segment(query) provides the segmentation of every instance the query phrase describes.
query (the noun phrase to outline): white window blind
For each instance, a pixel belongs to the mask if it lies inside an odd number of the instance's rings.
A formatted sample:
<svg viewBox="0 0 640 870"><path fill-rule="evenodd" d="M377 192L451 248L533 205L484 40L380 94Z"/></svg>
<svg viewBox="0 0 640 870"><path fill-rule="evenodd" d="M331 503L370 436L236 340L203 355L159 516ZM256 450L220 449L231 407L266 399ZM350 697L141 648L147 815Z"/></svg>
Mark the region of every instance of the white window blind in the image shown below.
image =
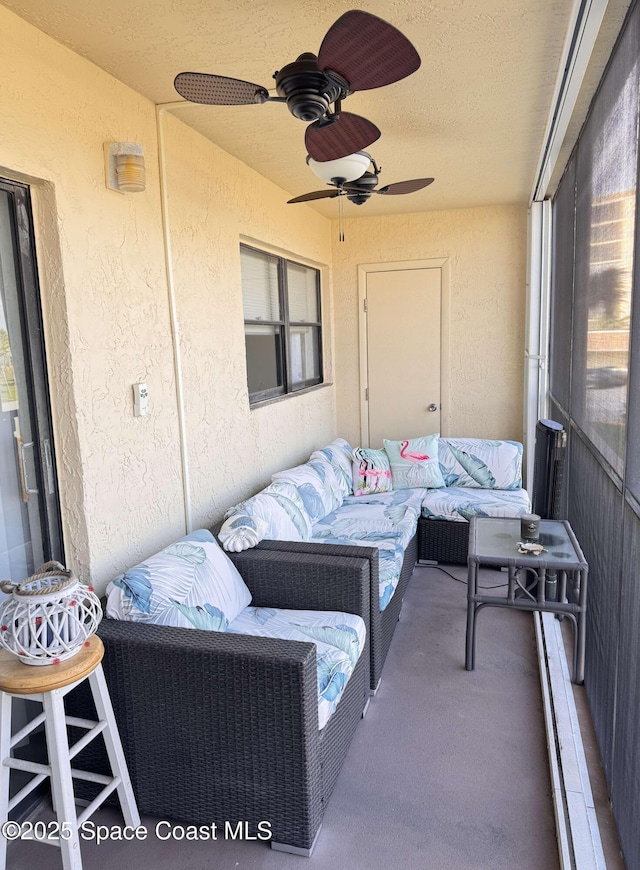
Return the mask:
<svg viewBox="0 0 640 870"><path fill-rule="evenodd" d="M281 315L279 297L278 266L278 259L267 254L242 247L241 252L241 266L244 320L281 321Z"/></svg>

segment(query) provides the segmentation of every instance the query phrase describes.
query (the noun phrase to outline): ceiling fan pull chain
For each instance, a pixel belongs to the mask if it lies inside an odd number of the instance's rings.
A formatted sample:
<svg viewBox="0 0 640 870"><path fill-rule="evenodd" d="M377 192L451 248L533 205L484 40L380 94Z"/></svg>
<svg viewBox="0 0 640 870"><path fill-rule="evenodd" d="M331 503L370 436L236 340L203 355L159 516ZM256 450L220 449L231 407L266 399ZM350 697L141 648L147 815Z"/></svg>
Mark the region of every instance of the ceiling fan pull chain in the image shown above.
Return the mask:
<svg viewBox="0 0 640 870"><path fill-rule="evenodd" d="M339 241L343 243L345 239L344 232L344 197L340 195L339 200Z"/></svg>

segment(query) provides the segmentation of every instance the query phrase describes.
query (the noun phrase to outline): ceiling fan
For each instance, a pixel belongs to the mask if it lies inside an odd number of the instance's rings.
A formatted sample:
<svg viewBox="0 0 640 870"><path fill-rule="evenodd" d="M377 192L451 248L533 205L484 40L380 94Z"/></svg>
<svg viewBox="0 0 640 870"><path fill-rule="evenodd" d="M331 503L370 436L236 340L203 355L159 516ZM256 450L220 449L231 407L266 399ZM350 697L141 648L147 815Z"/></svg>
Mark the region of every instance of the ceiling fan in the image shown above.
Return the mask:
<svg viewBox="0 0 640 870"><path fill-rule="evenodd" d="M373 194L390 195L402 195L412 193L422 189L433 183L434 178L415 179L393 183L376 190L381 170L367 152L360 151L344 160L321 162L314 160L311 156L307 158L307 163L317 175L331 185L334 189L315 191L295 197L287 202L291 204L325 198L344 197L356 205L363 205ZM369 166L373 166L373 171L366 171Z"/></svg>
<svg viewBox="0 0 640 870"><path fill-rule="evenodd" d="M181 96L192 102L214 105L245 105L269 102L284 102L295 117L309 123L305 135L305 145L312 158L318 161L334 160L365 148L380 137L380 130L370 121L358 115L342 111L342 101L353 92L383 87L406 77L419 69L421 59L411 42L395 27L375 15L359 10L351 10L342 15L329 29L325 35L317 55L306 52L274 73L277 96L271 96L265 87L238 79L198 72L182 72L174 79L174 87Z"/></svg>

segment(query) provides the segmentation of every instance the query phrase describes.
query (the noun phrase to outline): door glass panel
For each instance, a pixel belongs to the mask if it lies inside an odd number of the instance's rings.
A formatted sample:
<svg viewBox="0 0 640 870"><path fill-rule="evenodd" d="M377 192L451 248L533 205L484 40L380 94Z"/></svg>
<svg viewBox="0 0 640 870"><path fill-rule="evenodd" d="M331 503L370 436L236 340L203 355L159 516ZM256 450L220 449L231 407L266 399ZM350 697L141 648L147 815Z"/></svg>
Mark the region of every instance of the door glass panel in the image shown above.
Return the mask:
<svg viewBox="0 0 640 870"><path fill-rule="evenodd" d="M0 189L0 579L23 580L45 561L41 517L39 470L37 463L38 445L34 431L32 411L32 390L25 352L27 345L17 263L16 229L11 197L6 191Z"/></svg>

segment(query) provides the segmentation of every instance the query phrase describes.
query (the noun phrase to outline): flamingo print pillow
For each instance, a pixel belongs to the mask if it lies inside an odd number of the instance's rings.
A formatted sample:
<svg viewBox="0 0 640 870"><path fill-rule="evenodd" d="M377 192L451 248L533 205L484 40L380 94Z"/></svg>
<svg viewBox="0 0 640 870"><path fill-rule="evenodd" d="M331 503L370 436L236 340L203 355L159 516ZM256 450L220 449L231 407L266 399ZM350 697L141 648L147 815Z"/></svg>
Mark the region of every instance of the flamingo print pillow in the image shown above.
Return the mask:
<svg viewBox="0 0 640 870"><path fill-rule="evenodd" d="M394 490L406 489L415 487L434 488L444 487L445 483L440 468L438 453L439 433L412 439L396 441L384 439L384 449L389 459Z"/></svg>
<svg viewBox="0 0 640 870"><path fill-rule="evenodd" d="M352 474L353 480L353 494L359 496L387 492L392 490L392 482L389 458L384 450L357 447L353 452Z"/></svg>

